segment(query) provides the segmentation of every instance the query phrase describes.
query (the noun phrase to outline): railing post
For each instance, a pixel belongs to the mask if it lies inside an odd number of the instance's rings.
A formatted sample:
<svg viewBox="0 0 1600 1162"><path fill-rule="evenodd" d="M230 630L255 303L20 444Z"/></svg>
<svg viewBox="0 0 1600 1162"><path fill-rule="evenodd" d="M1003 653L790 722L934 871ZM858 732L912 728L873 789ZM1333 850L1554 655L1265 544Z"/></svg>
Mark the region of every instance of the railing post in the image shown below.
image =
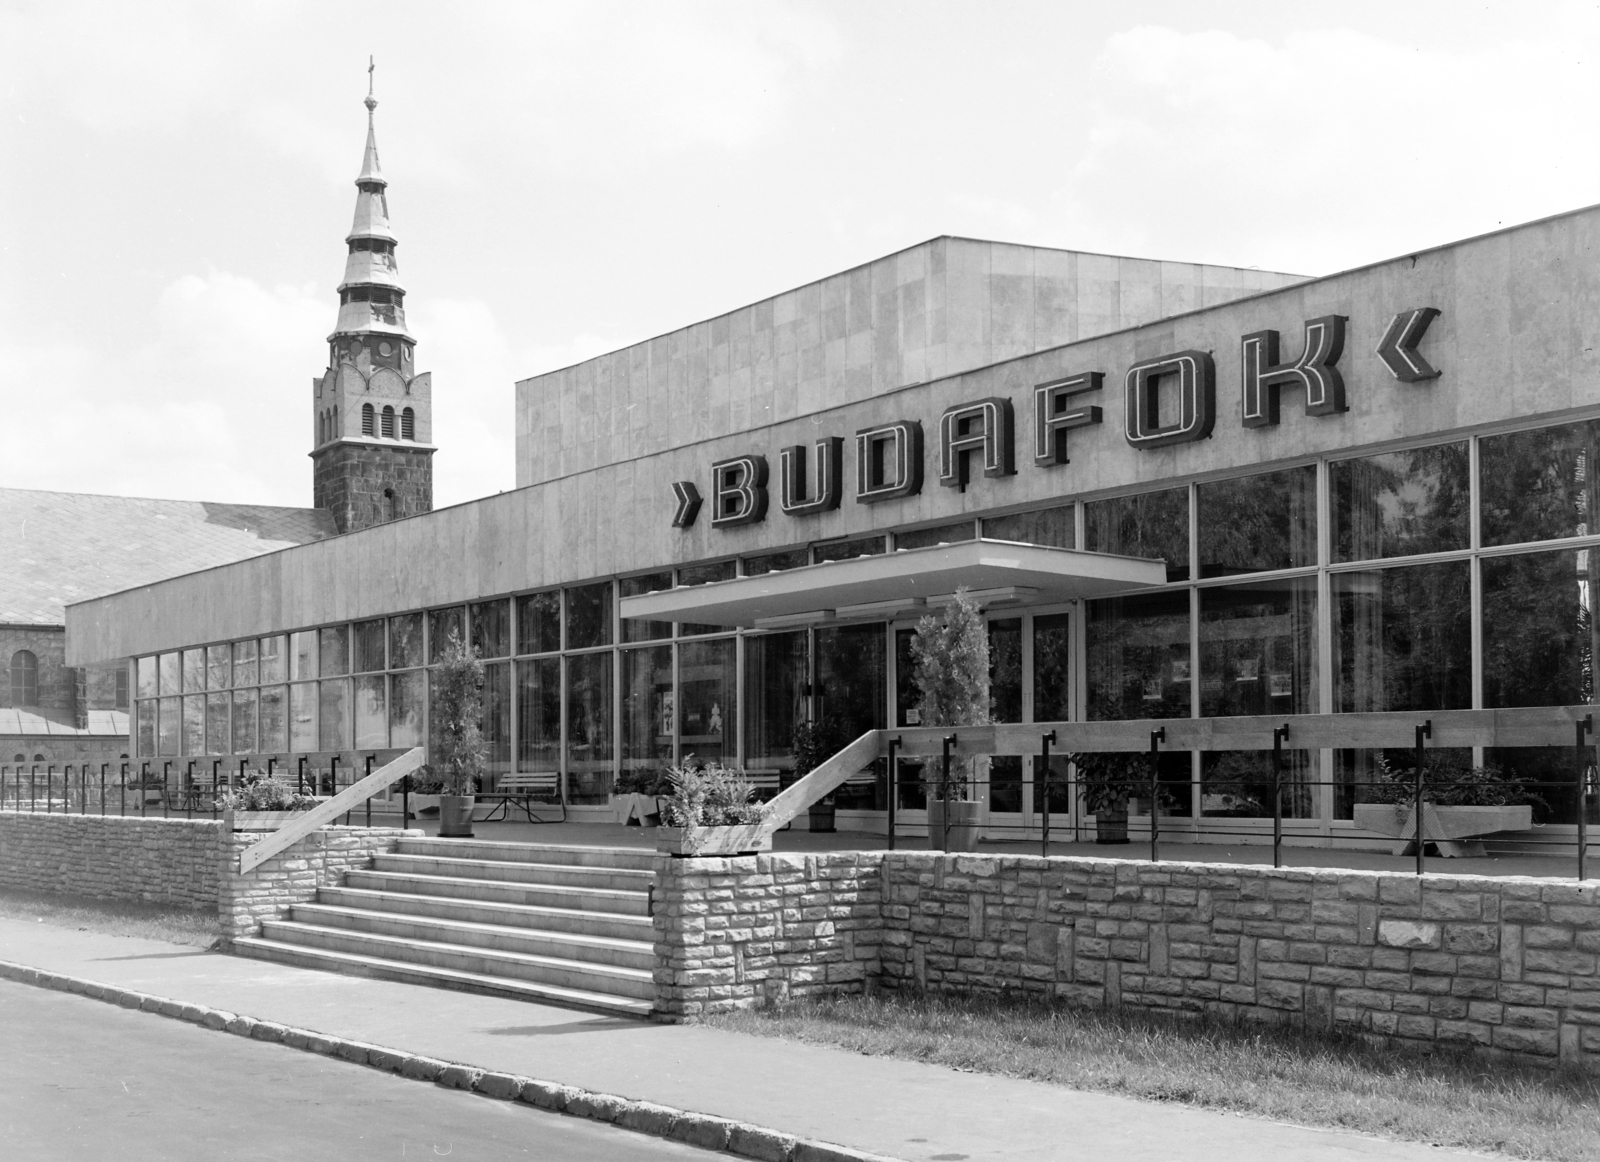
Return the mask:
<svg viewBox="0 0 1600 1162"><path fill-rule="evenodd" d="M365 826L370 828L372 824L371 813L371 797L369 796L365 802ZM370 754L366 757L364 777L372 775L373 763L376 757L375 754Z"/></svg>
<svg viewBox="0 0 1600 1162"><path fill-rule="evenodd" d="M305 794L305 778L306 756L302 755L298 757L297 770L297 782L296 786L297 794Z"/></svg>
<svg viewBox="0 0 1600 1162"><path fill-rule="evenodd" d="M1050 821L1050 797L1049 793L1050 765L1050 748L1057 738L1056 732L1052 731L1041 735L1040 767L1036 773L1035 784L1040 787L1040 798L1042 806L1041 855L1045 857L1049 855Z"/></svg>
<svg viewBox="0 0 1600 1162"><path fill-rule="evenodd" d="M267 768L267 777L270 778L274 777L275 771L276 755L268 757Z"/></svg>
<svg viewBox="0 0 1600 1162"><path fill-rule="evenodd" d="M220 774L221 759L214 759L213 765L211 789L212 797L212 815L213 819L217 818L220 808L219 804L222 791L222 782Z"/></svg>
<svg viewBox="0 0 1600 1162"><path fill-rule="evenodd" d="M1586 859L1588 842L1586 798L1590 772L1593 768L1585 753L1585 737L1593 731L1593 713L1578 720L1575 725L1576 741L1577 794L1576 798L1577 820L1577 877L1580 882L1586 879Z"/></svg>
<svg viewBox="0 0 1600 1162"><path fill-rule="evenodd" d="M142 761L141 765L137 798L139 806L140 817L146 816L147 810L145 787L149 778L149 761Z"/></svg>
<svg viewBox="0 0 1600 1162"><path fill-rule="evenodd" d="M896 818L898 791L897 768L897 752L903 743L902 737L897 736L888 741L887 771L888 791L887 816L887 850L896 850Z"/></svg>
<svg viewBox="0 0 1600 1162"><path fill-rule="evenodd" d="M46 814L51 814L53 810L53 798L54 764L47 764L46 775Z"/></svg>
<svg viewBox="0 0 1600 1162"><path fill-rule="evenodd" d="M941 812L941 839L940 850L947 850L948 837L950 826L949 790L951 751L957 740L957 735L951 734L942 737L942 772L939 790L943 796Z"/></svg>
<svg viewBox="0 0 1600 1162"><path fill-rule="evenodd" d="M126 816L126 796L129 762L121 762L119 793L119 815Z"/></svg>
<svg viewBox="0 0 1600 1162"><path fill-rule="evenodd" d="M163 761L162 778L163 818L170 818L170 792L169 788L171 760Z"/></svg>
<svg viewBox="0 0 1600 1162"><path fill-rule="evenodd" d="M1284 764L1282 745L1288 738L1290 728L1287 723L1281 727L1273 729L1273 808L1274 830L1273 844L1274 868L1281 868L1282 816L1282 776Z"/></svg>
<svg viewBox="0 0 1600 1162"><path fill-rule="evenodd" d="M338 792L337 781L338 754L336 752L330 756L329 776L330 790L330 796L336 796Z"/></svg>
<svg viewBox="0 0 1600 1162"><path fill-rule="evenodd" d="M1159 762L1160 744L1165 741L1165 729L1162 727L1152 731L1150 735L1151 774L1150 837L1152 862L1160 862L1159 845Z"/></svg>
<svg viewBox="0 0 1600 1162"><path fill-rule="evenodd" d="M37 790L36 786L37 764L30 764L29 776L30 798L30 814L36 811Z"/></svg>
<svg viewBox="0 0 1600 1162"><path fill-rule="evenodd" d="M1424 860L1425 835L1423 822L1425 739L1431 738L1431 720L1426 720L1415 728L1416 777L1414 799L1414 814L1416 846L1416 874L1420 876L1425 873Z"/></svg>
<svg viewBox="0 0 1600 1162"><path fill-rule="evenodd" d="M194 760L190 760L187 765L185 776L186 785L183 789L187 818L193 819L194 803L197 793L194 778Z"/></svg>

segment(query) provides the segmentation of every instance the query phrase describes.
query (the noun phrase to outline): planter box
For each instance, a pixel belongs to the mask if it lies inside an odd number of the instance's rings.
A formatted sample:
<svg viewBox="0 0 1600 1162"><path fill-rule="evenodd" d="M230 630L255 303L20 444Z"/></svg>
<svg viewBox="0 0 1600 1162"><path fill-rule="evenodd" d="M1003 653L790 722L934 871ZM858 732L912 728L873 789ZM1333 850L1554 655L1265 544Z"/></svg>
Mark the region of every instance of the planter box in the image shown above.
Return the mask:
<svg viewBox="0 0 1600 1162"><path fill-rule="evenodd" d="M1434 843L1443 857L1485 855L1482 843L1470 841L1474 837L1505 831L1528 830L1532 825L1532 807L1528 805L1506 806L1440 806L1425 801L1422 830L1424 843ZM1417 831L1412 805L1356 804L1353 813L1355 826L1398 838L1392 854L1402 855L1414 850Z"/></svg>
<svg viewBox="0 0 1600 1162"><path fill-rule="evenodd" d="M274 831L286 824L303 816L307 812L299 811L234 811L232 815L232 830L237 831Z"/></svg>
<svg viewBox="0 0 1600 1162"><path fill-rule="evenodd" d="M751 853L771 850L772 842L770 834L760 834L762 824L747 824L733 826L681 828L663 827L658 830L657 851L677 856L719 856Z"/></svg>

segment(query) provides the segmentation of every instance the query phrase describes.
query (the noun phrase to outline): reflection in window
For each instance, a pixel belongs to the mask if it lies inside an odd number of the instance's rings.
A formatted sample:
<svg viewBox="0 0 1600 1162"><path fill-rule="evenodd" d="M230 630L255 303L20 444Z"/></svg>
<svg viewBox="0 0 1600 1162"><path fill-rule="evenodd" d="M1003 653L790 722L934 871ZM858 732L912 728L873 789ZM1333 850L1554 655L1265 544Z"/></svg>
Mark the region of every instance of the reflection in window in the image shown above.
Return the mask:
<svg viewBox="0 0 1600 1162"><path fill-rule="evenodd" d="M680 645L678 678L680 750L682 755L734 764L737 756L737 680L735 639L725 638Z"/></svg>
<svg viewBox="0 0 1600 1162"><path fill-rule="evenodd" d="M483 735L488 746L487 769L490 774L496 776L507 773L511 770L512 739L511 734L511 675L510 662L486 664L483 692Z"/></svg>
<svg viewBox="0 0 1600 1162"><path fill-rule="evenodd" d="M990 700L991 720L1000 723L1018 723L1022 721L1022 622L1020 618L990 620L987 624L990 655ZM1020 789L1018 799L1020 811Z"/></svg>
<svg viewBox="0 0 1600 1162"><path fill-rule="evenodd" d="M259 660L260 680L263 684L281 682L287 678L287 649L286 640L281 634L259 640Z"/></svg>
<svg viewBox="0 0 1600 1162"><path fill-rule="evenodd" d="M1271 751L1236 751L1232 752L1208 752L1201 755L1201 815L1213 817L1271 818L1273 814L1274 756ZM1287 749L1282 752L1284 769L1281 775L1282 818L1315 818L1316 806L1312 758L1309 751Z"/></svg>
<svg viewBox="0 0 1600 1162"><path fill-rule="evenodd" d="M279 685L261 688L259 699L259 746L262 753L287 751L288 745L287 688Z"/></svg>
<svg viewBox="0 0 1600 1162"><path fill-rule="evenodd" d="M1480 442L1480 472L1481 536L1484 546L1589 535L1600 531L1600 503L1597 499L1596 471L1600 466L1600 419L1482 438Z"/></svg>
<svg viewBox="0 0 1600 1162"><path fill-rule="evenodd" d="M411 668L423 665L423 614L413 613L389 618L389 666L395 669Z"/></svg>
<svg viewBox="0 0 1600 1162"><path fill-rule="evenodd" d="M793 737L795 726L804 719L804 693L807 670L806 634L802 631L759 635L747 638L745 643L746 663L745 695L746 699L746 762L749 767L764 769L793 769Z"/></svg>
<svg viewBox="0 0 1600 1162"><path fill-rule="evenodd" d="M354 652L354 673L368 673L385 669L385 649L386 627L384 619L377 619L355 623L352 628L352 641Z"/></svg>
<svg viewBox="0 0 1600 1162"><path fill-rule="evenodd" d="M313 682L290 685L290 715L291 749L295 751L310 752L318 749L319 732L318 727L318 703L317 684Z"/></svg>
<svg viewBox="0 0 1600 1162"><path fill-rule="evenodd" d="M670 638L672 634L672 622L626 618L621 621L622 642L639 642ZM672 572L668 570L654 573L624 578L620 582L622 597L635 596L672 589Z"/></svg>
<svg viewBox="0 0 1600 1162"><path fill-rule="evenodd" d="M1592 668L1597 634L1592 611L1592 595L1600 578L1600 563L1594 550L1572 550L1484 558L1482 562L1482 662L1484 707L1569 705L1594 702Z"/></svg>
<svg viewBox="0 0 1600 1162"><path fill-rule="evenodd" d="M214 692L207 695L206 726L206 752L215 755L224 755L231 752L230 732L231 706L230 696L225 692Z"/></svg>
<svg viewBox="0 0 1600 1162"><path fill-rule="evenodd" d="M554 590L522 596L516 599L517 612L518 654L530 654L553 652L560 649L560 590Z"/></svg>
<svg viewBox="0 0 1600 1162"><path fill-rule="evenodd" d="M1311 566L1317 564L1316 493L1316 468L1310 466L1201 484L1197 490L1198 551L1201 577L1225 576L1239 573Z"/></svg>
<svg viewBox="0 0 1600 1162"><path fill-rule="evenodd" d="M1023 764L1021 756L1009 755L995 755L988 762L988 800L990 813L1012 814L1021 812L1023 804ZM1020 821L993 821L989 827L1003 831L1020 829Z"/></svg>
<svg viewBox="0 0 1600 1162"><path fill-rule="evenodd" d="M1067 721L1073 717L1070 686L1071 652L1070 614L1035 616L1033 623L1033 722Z"/></svg>
<svg viewBox="0 0 1600 1162"><path fill-rule="evenodd" d="M673 725L675 714L671 645L622 652L622 702L621 763L625 770L647 770L663 768L671 763L673 748Z"/></svg>
<svg viewBox="0 0 1600 1162"><path fill-rule="evenodd" d="M1319 709L1316 685L1316 579L1310 576L1283 581L1202 589L1200 595L1201 715L1208 716L1315 713Z"/></svg>
<svg viewBox="0 0 1600 1162"><path fill-rule="evenodd" d="M678 584L689 586L729 580L736 576L736 561L729 560L683 567L678 572Z"/></svg>
<svg viewBox="0 0 1600 1162"><path fill-rule="evenodd" d="M444 656L453 635L465 642L464 607L454 606L428 611L428 621L430 664L437 664Z"/></svg>
<svg viewBox="0 0 1600 1162"><path fill-rule="evenodd" d="M817 563L853 559L857 557L883 554L885 550L885 537L877 536L830 542L814 545L812 549L813 561Z"/></svg>
<svg viewBox="0 0 1600 1162"><path fill-rule="evenodd" d="M896 726L922 726L920 708L921 690L915 678L915 662L911 647L916 632L910 628L900 628L895 631L896 668Z"/></svg>
<svg viewBox="0 0 1600 1162"><path fill-rule="evenodd" d="M138 658L136 667L137 675L137 692L139 698L153 698L157 693L157 662L154 655Z"/></svg>
<svg viewBox="0 0 1600 1162"><path fill-rule="evenodd" d="M205 754L205 695L190 695L183 698L182 717L182 753L186 756L196 756Z"/></svg>
<svg viewBox="0 0 1600 1162"><path fill-rule="evenodd" d="M137 703L137 732L138 738L137 753L142 756L148 756L156 754L157 718L157 703L153 700L142 700Z"/></svg>
<svg viewBox="0 0 1600 1162"><path fill-rule="evenodd" d="M235 754L251 754L257 752L257 691L252 689L233 691L232 731Z"/></svg>
<svg viewBox="0 0 1600 1162"><path fill-rule="evenodd" d="M318 685L318 749L326 751L343 750L351 745L351 729L350 686L346 679L322 680Z"/></svg>
<svg viewBox="0 0 1600 1162"><path fill-rule="evenodd" d="M1185 487L1086 503L1085 508L1085 548L1090 551L1165 560L1169 581L1188 579L1189 575L1188 491Z"/></svg>
<svg viewBox="0 0 1600 1162"><path fill-rule="evenodd" d="M346 624L322 628L318 632L318 652L320 676L324 678L343 675L349 673L349 628Z"/></svg>
<svg viewBox="0 0 1600 1162"><path fill-rule="evenodd" d="M566 649L579 649L611 644L612 618L611 587L608 582L566 590Z"/></svg>
<svg viewBox="0 0 1600 1162"><path fill-rule="evenodd" d="M1075 547L1075 505L1069 504L1050 508L985 519L982 524L984 538L1071 549Z"/></svg>
<svg viewBox="0 0 1600 1162"><path fill-rule="evenodd" d="M1086 640L1088 719L1111 720L1138 718L1187 717L1190 713L1191 667L1189 635L1189 595L1186 590L1088 602Z"/></svg>
<svg viewBox="0 0 1600 1162"><path fill-rule="evenodd" d="M1466 441L1335 462L1329 465L1330 500L1334 561L1374 559L1467 548L1469 533L1469 455Z"/></svg>
<svg viewBox="0 0 1600 1162"><path fill-rule="evenodd" d="M471 624L472 642L480 657L487 659L506 657L511 654L510 605L508 600L500 600L478 603L471 606Z"/></svg>
<svg viewBox="0 0 1600 1162"><path fill-rule="evenodd" d="M569 774L569 801L575 803L605 803L611 790L612 732L612 653L602 652L573 656L566 659L567 689L567 767Z"/></svg>
<svg viewBox="0 0 1600 1162"><path fill-rule="evenodd" d="M211 690L227 690L232 686L231 671L231 649L227 644L211 646L207 648L207 688Z"/></svg>
<svg viewBox="0 0 1600 1162"><path fill-rule="evenodd" d="M159 691L163 696L181 693L181 673L180 656L176 651L159 655Z"/></svg>
<svg viewBox="0 0 1600 1162"><path fill-rule="evenodd" d="M392 674L389 679L389 746L397 748L409 748L421 745L423 733L422 728L426 679L424 671L414 670L407 672Z"/></svg>
<svg viewBox="0 0 1600 1162"><path fill-rule="evenodd" d="M386 678L380 674L371 674L356 678L354 687L355 707L355 746L359 749L379 749L388 746L388 713L386 703Z"/></svg>
<svg viewBox="0 0 1600 1162"><path fill-rule="evenodd" d="M886 632L882 623L819 629L815 632L816 720L845 745L867 731L886 727L887 679ZM887 770L880 762L854 776L835 793L836 805L842 808L882 809L887 803Z"/></svg>
<svg viewBox="0 0 1600 1162"><path fill-rule="evenodd" d="M317 634L315 630L297 631L290 635L290 679L296 681L318 677L317 666Z"/></svg>
<svg viewBox="0 0 1600 1162"><path fill-rule="evenodd" d="M1332 575L1334 704L1337 710L1349 712L1457 709L1471 706L1471 656L1469 564L1464 560L1437 564Z"/></svg>
<svg viewBox="0 0 1600 1162"><path fill-rule="evenodd" d="M205 689L205 650L202 648L182 650L182 684L185 692L197 692Z"/></svg>
<svg viewBox="0 0 1600 1162"><path fill-rule="evenodd" d="M770 572L787 570L807 565L809 558L807 552L804 548L744 558L742 562L742 575L747 576L759 576Z"/></svg>
<svg viewBox="0 0 1600 1162"><path fill-rule="evenodd" d="M559 770L561 718L560 703L560 659L554 657L516 663L518 709L518 769L525 772L555 772Z"/></svg>
<svg viewBox="0 0 1600 1162"><path fill-rule="evenodd" d="M158 744L159 754L163 756L176 756L180 749L181 727L181 706L179 697L172 697L159 699L159 735Z"/></svg>
<svg viewBox="0 0 1600 1162"><path fill-rule="evenodd" d="M904 550L935 546L942 544L955 544L975 539L975 526L971 520L956 523L898 533L894 537L895 549Z"/></svg>

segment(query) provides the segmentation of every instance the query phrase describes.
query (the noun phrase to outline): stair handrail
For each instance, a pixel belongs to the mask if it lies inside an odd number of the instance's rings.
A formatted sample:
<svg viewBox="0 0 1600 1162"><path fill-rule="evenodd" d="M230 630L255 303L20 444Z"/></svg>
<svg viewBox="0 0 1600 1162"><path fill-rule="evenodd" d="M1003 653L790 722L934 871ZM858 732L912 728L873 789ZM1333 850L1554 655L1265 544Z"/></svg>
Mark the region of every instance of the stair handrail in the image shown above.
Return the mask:
<svg viewBox="0 0 1600 1162"><path fill-rule="evenodd" d="M885 731L869 730L829 758L769 801L756 834L760 836L769 835L786 825L794 818L843 784L853 775L881 756Z"/></svg>
<svg viewBox="0 0 1600 1162"><path fill-rule="evenodd" d="M337 817L345 814L405 776L420 768L426 761L426 750L422 747L413 747L382 767L310 810L296 816L241 853L239 859L239 873L248 874L264 862Z"/></svg>

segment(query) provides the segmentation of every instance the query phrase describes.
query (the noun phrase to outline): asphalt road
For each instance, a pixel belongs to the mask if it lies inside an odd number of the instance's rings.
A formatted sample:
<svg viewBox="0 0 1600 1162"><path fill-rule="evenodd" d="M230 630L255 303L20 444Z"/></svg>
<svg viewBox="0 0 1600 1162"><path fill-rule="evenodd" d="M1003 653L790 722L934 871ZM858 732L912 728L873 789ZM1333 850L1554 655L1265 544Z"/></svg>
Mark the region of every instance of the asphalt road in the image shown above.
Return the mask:
<svg viewBox="0 0 1600 1162"><path fill-rule="evenodd" d="M365 1067L200 1028L167 1018L125 1010L85 998L0 980L0 1157L19 1162L128 1162L286 1160L292 1162L449 1159L464 1162L537 1159L561 1162L652 1162L712 1159L706 1151L528 1107L387 1075Z"/></svg>

